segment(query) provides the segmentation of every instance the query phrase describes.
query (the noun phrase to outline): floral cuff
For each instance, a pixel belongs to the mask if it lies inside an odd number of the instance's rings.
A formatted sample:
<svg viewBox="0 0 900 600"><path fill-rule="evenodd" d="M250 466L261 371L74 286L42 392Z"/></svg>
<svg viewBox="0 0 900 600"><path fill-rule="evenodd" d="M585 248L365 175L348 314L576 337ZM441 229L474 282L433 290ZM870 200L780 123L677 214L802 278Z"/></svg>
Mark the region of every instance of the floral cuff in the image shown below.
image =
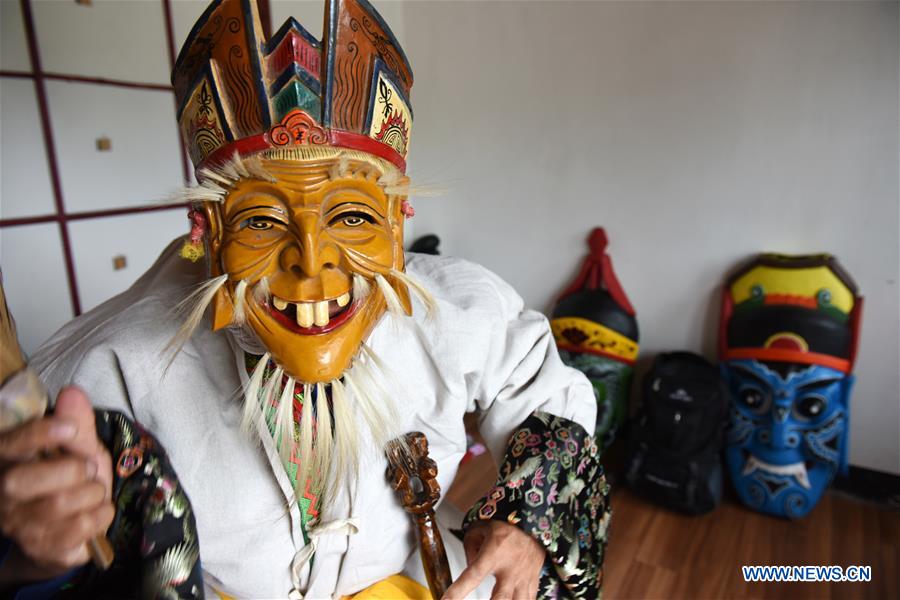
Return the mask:
<svg viewBox="0 0 900 600"><path fill-rule="evenodd" d="M122 414L114 411L95 410L98 436L113 458L113 500L116 510L116 516L107 534L115 552L115 560L107 571L99 571L90 564L69 591L61 590L59 597L128 598L202 598L203 583L195 521L190 503L163 448L151 434Z"/></svg>
<svg viewBox="0 0 900 600"><path fill-rule="evenodd" d="M464 531L478 520L504 520L518 527L538 541L547 550L547 558L541 573L540 594L541 598L599 598L602 581L602 565L607 539L607 530L611 512L609 506L609 488L599 461L600 452L593 438L578 423L537 410L513 433L500 469L498 481L488 494L471 508L463 523Z"/></svg>

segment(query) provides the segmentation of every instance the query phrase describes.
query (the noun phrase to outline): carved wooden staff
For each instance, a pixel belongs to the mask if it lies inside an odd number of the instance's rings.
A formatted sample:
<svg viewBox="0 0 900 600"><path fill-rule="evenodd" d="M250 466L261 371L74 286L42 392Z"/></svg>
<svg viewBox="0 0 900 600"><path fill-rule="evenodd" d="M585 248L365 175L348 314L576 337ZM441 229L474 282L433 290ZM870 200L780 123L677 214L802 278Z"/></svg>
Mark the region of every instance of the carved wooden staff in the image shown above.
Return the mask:
<svg viewBox="0 0 900 600"><path fill-rule="evenodd" d="M389 443L386 452L388 460L388 477L394 490L399 493L402 504L407 512L411 513L416 523L416 533L420 548L420 553L431 594L436 599L441 598L452 582L449 565L444 545L435 520L434 508L440 498L441 490L436 478L438 471L436 463L428 457L428 440L422 432L412 432L405 435L406 445L396 442Z"/></svg>
<svg viewBox="0 0 900 600"><path fill-rule="evenodd" d="M48 392L34 371L28 367L17 337L15 324L9 312L2 283L0 280L0 431L5 431L31 420L42 417L48 407ZM98 534L88 545L93 562L101 570L107 570L114 560L114 552L108 540L102 534Z"/></svg>

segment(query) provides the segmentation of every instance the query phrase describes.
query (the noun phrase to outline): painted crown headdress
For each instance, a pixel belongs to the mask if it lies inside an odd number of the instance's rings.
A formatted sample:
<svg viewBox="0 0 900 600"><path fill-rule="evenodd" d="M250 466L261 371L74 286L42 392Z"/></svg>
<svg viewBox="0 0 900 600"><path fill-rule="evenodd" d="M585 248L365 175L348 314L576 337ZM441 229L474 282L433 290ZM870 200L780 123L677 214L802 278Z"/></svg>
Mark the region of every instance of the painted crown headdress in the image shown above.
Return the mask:
<svg viewBox="0 0 900 600"><path fill-rule="evenodd" d="M833 256L827 254L796 256L773 254L760 254L736 270L726 281L723 292L720 318L719 347L719 360L734 360L747 359L826 366L845 373L852 372L857 348L863 301L853 280Z"/></svg>
<svg viewBox="0 0 900 600"><path fill-rule="evenodd" d="M183 140L196 169L224 162L236 153L244 155L305 145L324 145L363 151L386 160L405 173L413 114L408 100L414 77L407 59L387 24L366 0L326 0L324 39L320 43L291 17L268 41L264 40L256 0L214 0L192 29L176 61L172 77L178 109L177 116Z"/></svg>

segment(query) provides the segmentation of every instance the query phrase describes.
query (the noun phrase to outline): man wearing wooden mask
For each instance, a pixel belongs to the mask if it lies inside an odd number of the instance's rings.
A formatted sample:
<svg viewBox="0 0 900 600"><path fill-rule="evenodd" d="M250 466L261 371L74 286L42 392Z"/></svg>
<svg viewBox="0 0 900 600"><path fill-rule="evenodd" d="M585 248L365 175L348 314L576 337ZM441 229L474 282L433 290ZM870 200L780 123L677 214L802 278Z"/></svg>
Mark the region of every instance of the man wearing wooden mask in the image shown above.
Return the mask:
<svg viewBox="0 0 900 600"><path fill-rule="evenodd" d="M424 584L409 520L385 480L384 444L407 431L425 432L446 490L466 449L463 414L479 410L481 431L501 465L500 480L464 519L465 546L445 530L444 537L455 580L447 597L597 596L608 520L608 492L592 437L596 409L591 387L581 374L562 365L545 317L523 309L522 301L509 286L483 268L461 260L403 255L403 221L412 214L405 168L412 124L412 69L389 28L366 0L327 1L324 40L320 43L292 19L265 41L254 0L215 0L194 27L179 56L173 75L180 127L199 182L183 192L192 204L190 238L169 248L154 267L128 291L64 328L34 362L54 390L74 381L88 391L94 404L121 410L154 432L166 449L194 508L207 595L310 598L352 595L399 575ZM441 526L459 526L439 513Z"/></svg>

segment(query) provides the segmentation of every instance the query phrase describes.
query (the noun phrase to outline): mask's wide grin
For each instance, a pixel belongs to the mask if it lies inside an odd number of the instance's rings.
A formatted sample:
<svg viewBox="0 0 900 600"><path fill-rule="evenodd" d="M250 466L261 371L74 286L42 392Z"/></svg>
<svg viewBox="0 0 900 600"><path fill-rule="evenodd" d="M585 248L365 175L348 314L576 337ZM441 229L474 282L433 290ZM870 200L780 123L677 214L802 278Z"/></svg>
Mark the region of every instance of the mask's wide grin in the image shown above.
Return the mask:
<svg viewBox="0 0 900 600"><path fill-rule="evenodd" d="M266 311L284 327L292 332L304 335L313 335L327 333L339 327L349 320L358 310L360 303L353 298L351 290L335 298L313 302L295 302L286 300L274 295L264 304Z"/></svg>

